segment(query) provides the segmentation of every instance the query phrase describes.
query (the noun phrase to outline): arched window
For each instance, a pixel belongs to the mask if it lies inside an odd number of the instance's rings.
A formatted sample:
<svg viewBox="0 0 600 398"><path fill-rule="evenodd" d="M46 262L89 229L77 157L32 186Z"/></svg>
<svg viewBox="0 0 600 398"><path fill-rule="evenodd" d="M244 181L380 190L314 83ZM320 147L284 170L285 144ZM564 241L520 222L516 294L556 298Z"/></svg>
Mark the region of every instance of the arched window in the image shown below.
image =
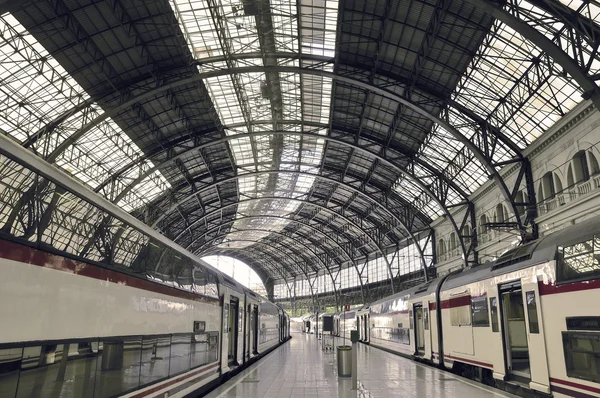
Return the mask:
<svg viewBox="0 0 600 398"><path fill-rule="evenodd" d="M549 199L553 198L556 194L556 190L555 186L554 177L552 172L547 172L542 178L541 184L542 186L543 200Z"/></svg>
<svg viewBox="0 0 600 398"><path fill-rule="evenodd" d="M446 247L445 242L443 239L439 239L438 241L437 252L439 257L441 257L445 255L446 253Z"/></svg>
<svg viewBox="0 0 600 398"><path fill-rule="evenodd" d="M540 181L536 192L537 196L537 200L539 203L543 202L545 198L544 199L543 183L544 182Z"/></svg>
<svg viewBox="0 0 600 398"><path fill-rule="evenodd" d="M484 213L480 218L480 228L481 234L486 234L488 231L488 225L487 227L488 220L486 215Z"/></svg>
<svg viewBox="0 0 600 398"><path fill-rule="evenodd" d="M498 204L496 207L495 216L495 222L502 223L506 221L506 214L504 206L502 204Z"/></svg>
<svg viewBox="0 0 600 398"><path fill-rule="evenodd" d="M589 180L590 175L586 157L586 151L583 150L576 153L572 159L573 171L574 183L578 183Z"/></svg>
<svg viewBox="0 0 600 398"><path fill-rule="evenodd" d="M449 244L449 251L450 251L454 250L457 246L457 242L456 235L453 231L450 235Z"/></svg>

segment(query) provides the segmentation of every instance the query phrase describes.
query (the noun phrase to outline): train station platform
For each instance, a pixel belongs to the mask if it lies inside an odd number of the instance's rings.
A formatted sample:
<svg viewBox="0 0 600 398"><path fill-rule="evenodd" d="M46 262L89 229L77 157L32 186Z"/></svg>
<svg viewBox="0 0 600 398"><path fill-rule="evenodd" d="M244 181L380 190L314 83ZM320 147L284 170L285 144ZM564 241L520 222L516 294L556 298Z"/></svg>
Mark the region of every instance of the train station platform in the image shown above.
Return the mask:
<svg viewBox="0 0 600 398"><path fill-rule="evenodd" d="M351 390L351 380L337 377L335 352L322 352L320 342L312 335L293 333L290 341L208 394L206 398L292 398L359 397L363 398L388 397L478 397L485 398L516 397L499 390L487 387L440 370L386 352L363 344L359 344L358 361L359 366L357 391ZM343 345L339 337L335 345Z"/></svg>

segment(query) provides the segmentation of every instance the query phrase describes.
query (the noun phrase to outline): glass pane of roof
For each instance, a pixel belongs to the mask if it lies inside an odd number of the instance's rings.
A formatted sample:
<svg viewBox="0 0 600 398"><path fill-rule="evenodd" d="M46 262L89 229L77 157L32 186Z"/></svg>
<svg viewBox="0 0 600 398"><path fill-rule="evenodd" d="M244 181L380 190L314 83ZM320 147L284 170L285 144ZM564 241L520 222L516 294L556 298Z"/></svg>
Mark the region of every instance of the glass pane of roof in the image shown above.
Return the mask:
<svg viewBox="0 0 600 398"><path fill-rule="evenodd" d="M237 210L237 220L231 230L260 229L275 231L283 229L289 222L283 218L298 208L300 202L286 198L299 199L308 193L314 182L314 176L296 173L306 173L320 164L325 141L296 135L285 135L280 132L308 132L325 135L325 129L315 130L297 123L302 120L326 124L329 120L332 84L331 79L288 72L265 72L232 73L204 80L228 136L253 134L228 142L237 166L253 174L239 179L238 186L241 203ZM253 7L226 0L218 1L214 7L206 0L172 0L172 5L193 54L197 60L223 55L223 60L197 66L200 71L231 69L244 66L267 66L311 67L332 71L332 64L314 64L280 56L274 64L273 57L261 58L264 53L304 53L334 56L338 2L326 0L316 3L310 0L303 0L298 3L281 0L270 1L270 10L253 10ZM268 232L250 231L247 235L256 240L268 235ZM257 58L240 60L234 56L241 53L256 54ZM251 243L229 241L226 247L245 247ZM277 175L255 173L268 170L285 170ZM249 218L257 215L274 216L278 218ZM273 135L259 134L270 131L279 132ZM270 200L244 200L261 198L277 198ZM236 128L226 128L235 124Z"/></svg>
<svg viewBox="0 0 600 398"><path fill-rule="evenodd" d="M90 98L85 91L23 26L10 14L5 14L0 19L0 77L3 83L0 89L2 93L0 103L5 112L0 115L0 128L23 144L31 136L38 134L51 122L68 111L87 102ZM91 129L80 139L61 154L56 160L56 164L93 189L108 178L123 165L138 159L144 154L111 118ZM104 111L98 106L93 104L78 112L74 112L50 134L36 141L32 148L42 156L48 156L61 142ZM153 171L117 203L126 210L130 211L147 203L170 186L159 171ZM117 188L124 189L128 182L134 181L147 170L154 167L150 161L143 161L140 168L133 168ZM114 199L121 191L113 189L110 194L101 191L108 199Z"/></svg>
<svg viewBox="0 0 600 398"><path fill-rule="evenodd" d="M581 94L575 82L564 76L561 68L550 60L532 43L508 26L497 20L461 81L454 95L454 99L459 103L474 111L483 118L499 128L519 146L524 149L570 110L581 100Z"/></svg>

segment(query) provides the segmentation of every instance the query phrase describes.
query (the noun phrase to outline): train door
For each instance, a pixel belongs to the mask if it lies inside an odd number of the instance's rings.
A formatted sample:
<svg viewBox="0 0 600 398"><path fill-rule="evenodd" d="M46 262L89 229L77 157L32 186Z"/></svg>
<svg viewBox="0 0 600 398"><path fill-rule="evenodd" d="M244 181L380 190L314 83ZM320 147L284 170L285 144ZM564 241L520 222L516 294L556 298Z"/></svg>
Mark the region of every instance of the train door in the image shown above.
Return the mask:
<svg viewBox="0 0 600 398"><path fill-rule="evenodd" d="M362 340L362 334L361 321L361 317L363 316L357 316L356 320L358 333L359 333L359 340Z"/></svg>
<svg viewBox="0 0 600 398"><path fill-rule="evenodd" d="M500 285L502 328L505 353L505 361L508 375L514 379L521 379L521 381L526 381L530 380L530 363L527 330L525 319L525 309L521 285L520 281Z"/></svg>
<svg viewBox="0 0 600 398"><path fill-rule="evenodd" d="M252 304L248 303L246 306L246 332L244 352L245 352L244 356L246 361L250 359L252 355L253 329L254 318L252 310Z"/></svg>
<svg viewBox="0 0 600 398"><path fill-rule="evenodd" d="M239 298L231 296L230 299L228 315L228 321L227 326L229 334L228 343L228 365L237 365L238 338L239 306Z"/></svg>
<svg viewBox="0 0 600 398"><path fill-rule="evenodd" d="M236 355L235 357L238 364L243 364L244 360L245 338L244 340L245 332L245 321L246 323L245 314L245 297L240 297L238 304L238 312L239 316L237 322L238 329L238 333L239 337L237 342Z"/></svg>
<svg viewBox="0 0 600 398"><path fill-rule="evenodd" d="M422 303L418 303L413 306L414 313L415 327L415 334L416 350L415 354L421 356L425 355L425 336L424 319L423 308Z"/></svg>
<svg viewBox="0 0 600 398"><path fill-rule="evenodd" d="M252 331L253 329L252 349L252 353L255 355L259 354L258 353L258 343L259 333L258 328L259 324L258 307L257 305L254 305L252 310L253 318Z"/></svg>
<svg viewBox="0 0 600 398"><path fill-rule="evenodd" d="M549 394L550 390L547 354L541 312L538 285L537 281L534 283L527 283L522 285L523 297L525 301L526 325L527 337L529 349L530 373L531 375L530 388Z"/></svg>

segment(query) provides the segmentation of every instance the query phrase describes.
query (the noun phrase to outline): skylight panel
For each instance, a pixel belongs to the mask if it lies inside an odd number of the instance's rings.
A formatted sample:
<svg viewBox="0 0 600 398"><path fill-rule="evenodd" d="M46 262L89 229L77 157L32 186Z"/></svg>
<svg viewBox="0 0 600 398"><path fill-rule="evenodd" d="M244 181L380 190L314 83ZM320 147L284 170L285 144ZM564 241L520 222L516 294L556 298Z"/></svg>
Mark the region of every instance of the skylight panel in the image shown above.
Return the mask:
<svg viewBox="0 0 600 398"><path fill-rule="evenodd" d="M576 105L581 98L580 90L571 78L564 76L562 69L550 59L532 43L508 26L497 20L491 31L457 87L454 98L457 102L474 111L493 125L499 128L519 146L524 149Z"/></svg>
<svg viewBox="0 0 600 398"><path fill-rule="evenodd" d="M313 130L296 122L304 120L326 124L329 120L332 84L331 79L304 75L293 72L228 73L230 74L205 80L209 93L228 135L275 131L280 134L260 135L230 140L229 144L237 165L248 171L267 171L275 168L296 172L301 170L298 162L316 166L320 164L325 141L291 135L283 135L280 131L311 131ZM333 71L333 65L304 63L296 59L278 59L273 64L273 58L262 59L262 54L277 52L302 52L334 56L338 2L326 1L316 5L309 1L303 1L299 4L283 0L271 0L269 12L258 10L257 14L246 15L247 10L241 3L222 0L211 7L207 1L172 0L171 4L176 14L194 57L199 60L221 54L225 56L224 62L199 65L199 71L227 69L250 65L257 66L273 66L310 67ZM297 201L285 199L306 195L314 182L314 176L281 173L276 176L272 174L245 176L238 184L240 198L274 196L282 199L241 203L237 209L240 214L267 214L271 211L295 211L299 205ZM240 60L235 54L260 54L261 58ZM251 222L246 219L233 224L233 228L242 229ZM276 230L286 225L286 223L268 222L272 229ZM264 36L259 40L259 28L270 24L273 29L260 33ZM246 123L246 128L227 129L227 125L238 125ZM257 125L254 121L273 121ZM256 164L252 168L252 158Z"/></svg>
<svg viewBox="0 0 600 398"><path fill-rule="evenodd" d="M0 79L2 83L0 90L0 128L8 133L20 142L24 142L29 136L37 132L61 114L89 99L87 94L50 55L24 27L10 14L4 14L0 19Z"/></svg>
<svg viewBox="0 0 600 398"><path fill-rule="evenodd" d="M0 17L0 75L2 82L0 89L0 104L5 113L0 113L0 127L22 143L64 113L89 101L90 97L85 91L22 25L10 13ZM111 118L89 129L77 142L66 149L56 160L56 164L90 187L95 188L125 164L138 160L144 154ZM50 154L69 136L103 112L97 104L92 104L74 113L48 134L38 139L32 147L42 156ZM119 204L125 210L130 211L148 202L170 186L159 171L154 171L139 185L133 188ZM139 173L154 167L150 161L145 162L132 172ZM137 174L129 176L131 182L139 178ZM125 189L125 184L116 184L116 188ZM110 195L118 195L118 189L112 191ZM114 198L101 191L109 200Z"/></svg>

